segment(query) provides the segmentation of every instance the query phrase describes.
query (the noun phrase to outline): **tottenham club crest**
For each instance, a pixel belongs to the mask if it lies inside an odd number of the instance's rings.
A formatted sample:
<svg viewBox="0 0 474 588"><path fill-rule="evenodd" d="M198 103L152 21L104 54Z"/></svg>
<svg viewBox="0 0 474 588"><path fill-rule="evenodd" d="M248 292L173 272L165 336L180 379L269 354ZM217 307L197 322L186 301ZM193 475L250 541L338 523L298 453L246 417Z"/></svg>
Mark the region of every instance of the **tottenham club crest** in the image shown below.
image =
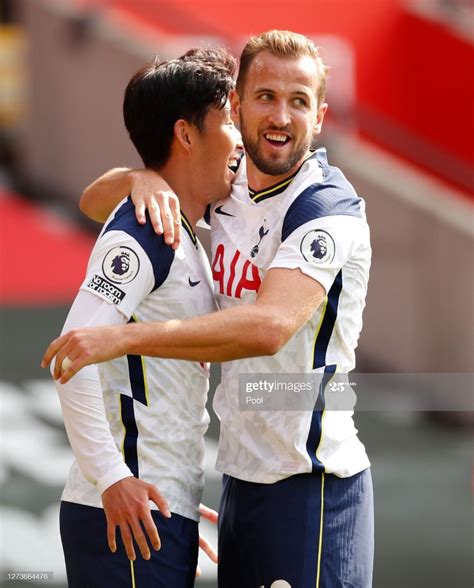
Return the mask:
<svg viewBox="0 0 474 588"><path fill-rule="evenodd" d="M335 244L330 234L323 230L313 230L307 233L306 233L301 242L301 252L306 261L319 265L330 263L333 261L335 253Z"/></svg>
<svg viewBox="0 0 474 588"><path fill-rule="evenodd" d="M269 233L269 229L265 229L265 224L266 220L264 219L263 223L259 230L259 240L257 244L251 249L250 255L253 259L259 252L259 250L262 239Z"/></svg>
<svg viewBox="0 0 474 588"><path fill-rule="evenodd" d="M138 273L140 265L138 256L131 248L123 246L118 246L110 250L105 257L102 265L102 269L104 276L114 283L121 284L125 284L132 281Z"/></svg>

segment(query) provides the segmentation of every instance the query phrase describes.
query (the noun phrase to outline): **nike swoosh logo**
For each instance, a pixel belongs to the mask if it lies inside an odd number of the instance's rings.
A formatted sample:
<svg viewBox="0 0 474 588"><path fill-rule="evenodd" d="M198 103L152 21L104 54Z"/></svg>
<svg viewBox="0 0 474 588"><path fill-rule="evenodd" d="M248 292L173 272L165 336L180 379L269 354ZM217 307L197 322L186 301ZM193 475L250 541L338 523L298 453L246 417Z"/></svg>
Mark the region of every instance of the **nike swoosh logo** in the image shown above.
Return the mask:
<svg viewBox="0 0 474 588"><path fill-rule="evenodd" d="M218 206L220 207L216 207L215 212L217 214L219 214L231 217L235 217L235 215L229 213L222 210L222 206Z"/></svg>
<svg viewBox="0 0 474 588"><path fill-rule="evenodd" d="M201 280L196 281L192 281L190 277L189 276L188 281L190 286L193 287L197 286L200 282Z"/></svg>

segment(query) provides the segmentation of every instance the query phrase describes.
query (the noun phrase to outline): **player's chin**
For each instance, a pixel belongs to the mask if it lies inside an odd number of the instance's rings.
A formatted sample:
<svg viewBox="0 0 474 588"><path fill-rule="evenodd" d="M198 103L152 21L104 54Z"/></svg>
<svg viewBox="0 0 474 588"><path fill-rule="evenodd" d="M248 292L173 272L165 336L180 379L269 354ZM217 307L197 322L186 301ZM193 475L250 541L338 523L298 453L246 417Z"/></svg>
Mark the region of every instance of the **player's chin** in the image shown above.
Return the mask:
<svg viewBox="0 0 474 588"><path fill-rule="evenodd" d="M232 187L233 180L235 176L235 173L230 170L226 177L222 187L222 198L229 196L231 191Z"/></svg>
<svg viewBox="0 0 474 588"><path fill-rule="evenodd" d="M230 178L226 178L221 184L221 185L212 192L212 197L209 198L208 202L216 202L226 198L230 195L231 191L232 185Z"/></svg>
<svg viewBox="0 0 474 588"><path fill-rule="evenodd" d="M232 185L233 182L236 175L235 171L230 167L228 167L224 178L224 183L229 192L230 192Z"/></svg>

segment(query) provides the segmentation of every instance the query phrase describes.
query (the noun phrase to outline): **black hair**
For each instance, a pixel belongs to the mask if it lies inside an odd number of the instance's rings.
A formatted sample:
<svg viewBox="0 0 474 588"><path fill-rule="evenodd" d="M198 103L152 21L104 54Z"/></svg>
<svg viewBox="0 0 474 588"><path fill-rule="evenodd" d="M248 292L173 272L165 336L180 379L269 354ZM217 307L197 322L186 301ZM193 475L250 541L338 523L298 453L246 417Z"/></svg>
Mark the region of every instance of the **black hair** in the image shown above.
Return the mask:
<svg viewBox="0 0 474 588"><path fill-rule="evenodd" d="M211 108L222 109L226 103L228 95L234 84L235 59L223 49L203 49L197 48L189 51L178 59L162 62L156 58L152 63L142 68L132 77L125 91L123 110L124 121L130 137L141 157L145 166L157 169L164 165L170 156L175 122L180 119L184 119L202 131L205 117Z"/></svg>

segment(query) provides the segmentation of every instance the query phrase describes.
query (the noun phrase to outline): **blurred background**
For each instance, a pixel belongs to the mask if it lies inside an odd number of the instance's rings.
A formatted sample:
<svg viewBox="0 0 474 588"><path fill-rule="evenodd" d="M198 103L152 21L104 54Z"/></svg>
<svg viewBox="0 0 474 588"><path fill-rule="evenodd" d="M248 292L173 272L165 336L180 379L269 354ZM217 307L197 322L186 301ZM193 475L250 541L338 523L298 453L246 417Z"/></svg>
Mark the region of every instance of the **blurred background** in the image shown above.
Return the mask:
<svg viewBox="0 0 474 588"><path fill-rule="evenodd" d="M329 116L319 143L327 147L331 163L339 165L367 202L374 254L364 327L358 351L358 371L385 373L466 373L462 390L443 387L443 410L419 410L406 391L376 390L382 399L394 394L391 408L359 412L355 419L372 461L376 500L375 588L466 588L472 585L472 458L473 358L473 209L473 3L469 0L240 0L4 0L0 2L0 344L0 586L32 586L35 582L8 581L8 572L53 572L41 585L58 588L67 585L57 524L59 498L71 459L54 386L38 365L47 343L58 334L81 280L99 227L81 217L76 204L84 187L109 167L141 165L122 125L122 94L131 75L156 52L164 59L178 56L194 45L225 46L237 56L250 35L271 28L293 29L314 39L331 69L328 93ZM217 508L221 480L213 469L219 423L213 418L208 437L206 504ZM203 561L203 576L198 585L208 588L215 586L215 569ZM213 388L219 377L217 365L213 373ZM215 529L205 528L215 542Z"/></svg>

